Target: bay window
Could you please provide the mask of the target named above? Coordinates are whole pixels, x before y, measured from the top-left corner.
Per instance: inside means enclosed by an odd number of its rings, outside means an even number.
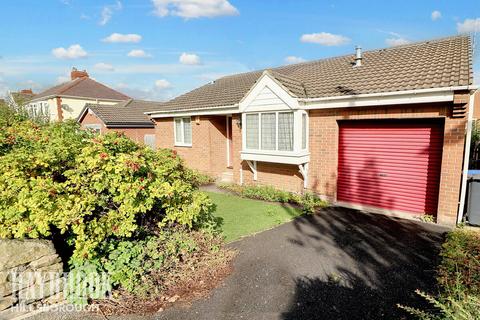
[[[258,113],[246,114],[246,149],[256,150],[279,151],[293,151],[294,147],[294,112],[266,112],[264,113]]]
[[[261,145],[260,149],[265,150],[276,150],[276,131],[277,133],[276,126],[277,126],[276,119],[276,113],[260,113],[261,119],[261,128],[260,126],[261,133]]]
[[[175,118],[174,121],[175,146],[191,146],[192,144],[192,136],[191,121],[190,117],[183,117],[181,118]]]
[[[243,119],[243,149],[241,153],[242,160],[260,161],[295,164],[302,164],[308,162],[309,157],[308,148],[308,114],[303,110],[283,110],[279,111],[265,111],[244,113],[242,117]]]
[[[259,133],[259,124],[258,117],[259,119],[259,114],[247,114],[246,117],[246,145],[247,149],[259,149],[259,141],[258,137]]]

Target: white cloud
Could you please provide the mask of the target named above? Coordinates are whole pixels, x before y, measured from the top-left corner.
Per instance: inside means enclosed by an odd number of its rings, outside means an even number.
[[[441,18],[442,16],[441,12],[437,10],[434,10],[431,14],[431,18],[434,22],[435,21]]]
[[[151,54],[146,53],[144,50],[138,49],[133,49],[135,50],[131,50],[127,55],[127,56],[137,58],[147,58],[151,57]]]
[[[338,46],[343,45],[349,42],[350,40],[349,38],[342,35],[338,35],[325,32],[320,32],[322,33],[303,34],[300,38],[301,42],[314,43],[323,45],[328,46]]]
[[[199,56],[195,54],[193,54],[185,53],[185,52],[180,55],[179,60],[180,63],[186,65],[197,65],[201,64],[200,58]]]
[[[112,86],[117,89],[131,97],[136,99],[140,99],[156,101],[164,101],[173,98],[174,93],[170,90],[165,90],[165,88],[158,88],[155,83],[153,86],[140,87],[138,86],[131,86],[126,83],[119,83]]]
[[[99,22],[100,25],[106,25],[111,19],[113,15],[114,11],[118,11],[122,9],[122,3],[119,1],[117,1],[116,4],[112,5],[107,5],[102,8],[100,21]]]
[[[102,40],[103,42],[116,43],[137,43],[141,41],[142,40],[142,36],[137,34],[128,34],[112,33],[111,35],[107,37]]]
[[[221,16],[227,16],[238,15],[239,11],[227,0],[152,0],[154,7],[154,14],[160,17],[164,17],[170,15],[182,17],[187,19],[192,18],[209,17],[209,18]]]
[[[307,61],[303,58],[294,56],[288,56],[284,59],[286,64],[294,64],[303,62]]]
[[[399,38],[387,38],[385,41],[386,44],[390,46],[396,46],[403,45],[411,43],[412,42],[407,39],[401,37]]]
[[[73,44],[75,45],[72,45],[66,49],[62,47],[52,49],[52,53],[56,58],[63,59],[72,59],[83,58],[87,56],[88,55],[86,51],[78,44]]]
[[[8,90],[9,92],[9,88],[7,84],[3,79],[4,78],[0,77],[0,98],[3,98],[6,94]]]
[[[61,84],[67,82],[71,80],[70,77],[64,76],[58,76],[56,79],[55,84]]]
[[[164,79],[160,79],[155,81],[155,86],[156,88],[161,90],[170,88],[172,87],[170,82]]]
[[[32,80],[28,80],[18,83],[18,86],[25,89],[35,89],[37,90],[43,87],[42,85]]]
[[[466,19],[462,22],[461,23],[457,23],[457,31],[460,33],[480,32],[480,18],[475,18],[477,19]]]
[[[104,71],[114,71],[114,67],[110,64],[105,63],[101,62],[94,65],[95,70],[96,69]]]

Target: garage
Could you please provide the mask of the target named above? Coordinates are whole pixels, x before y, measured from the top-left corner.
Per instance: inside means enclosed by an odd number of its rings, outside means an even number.
[[[437,211],[442,157],[443,139],[443,121],[435,120],[410,120],[343,121],[339,121],[339,145],[337,199],[340,202],[375,207],[392,211],[436,215]]]

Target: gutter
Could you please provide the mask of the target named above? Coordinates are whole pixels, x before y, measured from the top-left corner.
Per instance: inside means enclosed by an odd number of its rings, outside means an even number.
[[[151,123],[150,124],[144,123],[135,123],[121,124],[109,123],[105,123],[105,126],[108,128],[155,128],[155,125]]]
[[[63,98],[81,99],[88,100],[92,100],[96,101],[101,100],[101,101],[120,102],[125,101],[131,99],[131,98],[126,99],[122,100],[115,99],[99,98],[87,97],[79,96],[75,96],[52,94],[53,95],[44,96],[35,98],[29,101],[28,103],[36,102],[50,99],[58,97]]]
[[[468,171],[469,166],[471,141],[472,135],[473,121],[475,94],[475,89],[471,93],[469,100],[469,106],[467,123],[466,130],[467,130],[466,135],[464,152],[463,169],[462,175],[460,196],[460,200],[457,217],[457,224],[463,223],[465,205],[465,201],[467,185]]]
[[[238,104],[227,106],[223,106],[207,108],[197,108],[177,110],[170,110],[148,111],[143,113],[152,117],[152,118],[156,118],[176,116],[181,116],[179,115],[188,116],[202,115],[213,114],[219,114],[226,113],[224,114],[238,113]]]
[[[360,98],[368,98],[390,96],[407,95],[411,95],[428,93],[447,92],[465,90],[475,90],[480,87],[477,85],[470,85],[466,86],[457,86],[434,88],[397,91],[384,92],[367,94],[348,95],[342,96],[321,97],[317,98],[299,98],[298,101],[301,102],[317,102],[324,101],[347,100],[354,100]]]

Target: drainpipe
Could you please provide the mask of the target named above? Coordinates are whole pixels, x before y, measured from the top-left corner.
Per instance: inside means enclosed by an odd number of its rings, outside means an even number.
[[[472,91],[469,99],[469,103],[467,124],[467,128],[465,144],[462,179],[461,184],[460,202],[457,217],[457,224],[462,224],[465,205],[465,200],[467,185],[467,179],[469,164],[470,156],[470,152],[472,133],[473,121],[474,105],[475,91]]]

